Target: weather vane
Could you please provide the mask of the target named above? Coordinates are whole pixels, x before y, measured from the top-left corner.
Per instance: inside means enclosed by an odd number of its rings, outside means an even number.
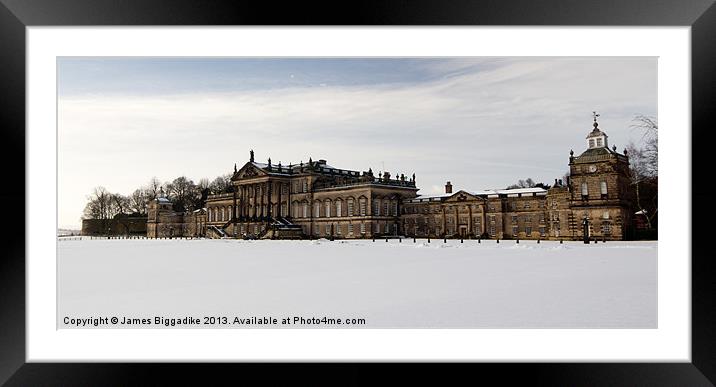
[[[597,117],[598,117],[601,115],[599,114],[595,111],[593,111],[593,118],[595,123],[597,121]]]

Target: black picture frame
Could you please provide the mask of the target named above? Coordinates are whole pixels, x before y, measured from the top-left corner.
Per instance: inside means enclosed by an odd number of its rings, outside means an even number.
[[[5,146],[0,158],[6,184],[0,196],[5,202],[3,228],[5,239],[0,274],[0,380],[11,386],[70,385],[120,385],[169,384],[172,378],[180,384],[208,385],[225,380],[232,384],[253,376],[274,386],[277,379],[314,385],[337,381],[349,385],[389,382],[405,384],[411,381],[438,382],[442,385],[465,380],[479,381],[497,377],[507,382],[521,382],[531,385],[565,385],[578,386],[601,385],[654,385],[699,386],[716,384],[716,273],[704,232],[692,240],[692,363],[489,363],[442,365],[438,373],[425,364],[182,364],[77,364],[25,363],[25,235],[25,210],[33,204],[25,200],[25,106],[26,26],[135,25],[513,25],[597,26],[690,26],[692,35],[692,178],[699,184],[680,188],[691,195],[691,208],[704,209],[714,183],[707,172],[711,129],[714,119],[710,114],[716,104],[716,7],[713,0],[609,1],[571,0],[411,1],[297,2],[278,5],[271,2],[156,0],[0,0],[0,81],[3,99],[0,125]],[[692,230],[708,231],[708,216],[692,216]],[[379,378],[374,372],[390,370]],[[684,259],[689,257],[663,257],[667,259]]]

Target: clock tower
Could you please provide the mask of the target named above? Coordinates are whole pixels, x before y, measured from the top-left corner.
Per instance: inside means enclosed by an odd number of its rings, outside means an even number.
[[[570,191],[570,228],[573,233],[583,237],[582,225],[586,218],[588,225],[588,237],[592,239],[624,239],[631,221],[631,205],[629,197],[629,191],[631,187],[629,164],[626,149],[622,155],[616,151],[616,146],[609,148],[607,134],[599,129],[597,119],[600,115],[593,112],[593,128],[586,138],[587,149],[578,156],[574,156],[574,152],[570,151],[569,167],[570,171],[569,187]]]

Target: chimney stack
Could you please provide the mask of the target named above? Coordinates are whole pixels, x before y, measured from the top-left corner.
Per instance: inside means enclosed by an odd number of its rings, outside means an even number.
[[[448,181],[445,186],[445,193],[447,194],[451,194],[452,192],[452,185],[450,181]]]

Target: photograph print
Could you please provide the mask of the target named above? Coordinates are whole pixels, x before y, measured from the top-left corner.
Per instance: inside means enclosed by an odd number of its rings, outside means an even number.
[[[57,57],[58,224],[57,242],[57,328],[62,329],[120,328],[341,329],[400,328],[657,328],[658,135],[657,57]]]

